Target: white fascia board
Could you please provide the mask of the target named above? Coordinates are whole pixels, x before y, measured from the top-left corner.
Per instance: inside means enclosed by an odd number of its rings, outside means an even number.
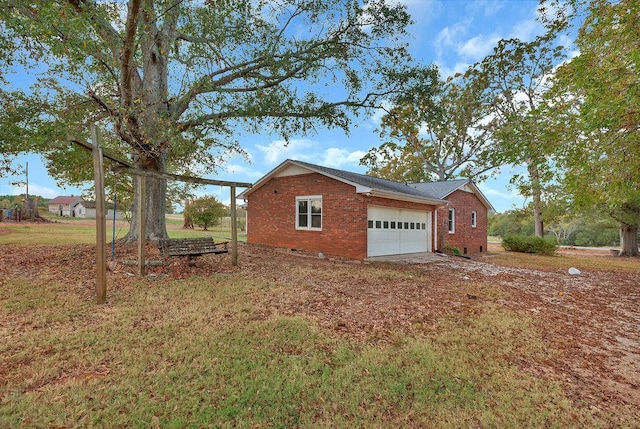
[[[329,173],[313,169],[313,170],[309,169],[309,170],[322,175],[343,183],[350,185],[356,188],[356,193],[367,193],[372,191],[372,188],[364,186],[338,176],[333,175]]]
[[[482,203],[487,209],[489,213],[495,212],[495,208],[493,206],[476,184],[471,180],[467,180],[469,181],[463,183],[459,186],[446,195],[450,195],[457,190],[461,190],[465,191],[464,187],[469,187],[475,195],[479,198]]]
[[[479,188],[473,181],[469,181],[468,185],[471,186],[474,191],[476,195],[485,206],[487,209],[489,213],[491,213],[495,212],[495,209],[488,199],[486,197]]]
[[[246,189],[242,192],[236,196],[236,199],[241,199],[245,200],[251,193],[259,188],[269,180],[273,177],[276,176],[290,165],[290,162],[284,161],[256,182],[254,184],[251,188]]]
[[[437,206],[441,206],[446,205],[449,201],[438,199],[426,198],[422,197],[396,193],[387,191],[373,190],[373,189],[368,193],[373,196],[390,199],[394,200],[412,202]]]
[[[353,187],[354,185],[356,189],[356,193],[361,194],[371,193],[372,192],[372,188],[360,185],[354,184]]]

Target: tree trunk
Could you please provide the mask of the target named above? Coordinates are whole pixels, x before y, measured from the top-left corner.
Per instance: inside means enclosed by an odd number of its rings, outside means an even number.
[[[120,84],[123,90],[127,88],[130,93],[123,92],[121,97],[130,103],[132,114],[127,121],[129,135],[136,139],[136,144],[132,144],[134,161],[137,168],[147,171],[165,173],[167,159],[170,147],[169,127],[164,120],[169,117],[168,105],[168,64],[166,56],[169,49],[169,37],[158,25],[157,18],[142,6],[142,37],[139,43],[142,56],[142,80],[137,72],[123,74],[128,80]],[[145,200],[140,208],[139,198],[138,181],[134,176],[134,199],[130,229],[125,239],[129,242],[138,241],[138,210],[144,210],[147,240],[156,241],[168,237],[165,220],[167,187],[166,180],[150,176],[146,176],[146,185]],[[165,27],[164,31],[170,31],[170,27]]]
[[[621,245],[621,250],[618,256],[640,256],[638,249],[638,225],[630,225],[622,223],[620,227]]]
[[[145,212],[146,226],[146,240],[157,241],[168,237],[165,218],[166,208],[165,206],[167,185],[166,180],[148,176],[146,178],[146,197],[142,208]],[[139,199],[138,180],[134,175],[134,201],[132,207],[132,219],[129,232],[123,239],[127,242],[136,242],[138,238],[138,213],[140,209],[138,199]],[[138,168],[146,170],[161,172],[165,171],[165,156],[158,158],[147,159],[146,162],[138,162]]]
[[[539,174],[536,164],[530,164],[528,167],[531,183],[532,201],[532,207],[534,220],[535,236],[540,237],[544,237],[544,228],[542,220],[542,191]]]
[[[194,228],[192,220],[188,214],[190,212],[188,211],[189,205],[189,199],[185,199],[183,214],[183,218],[184,220],[183,225],[183,229],[192,229]]]
[[[34,197],[36,198],[26,198],[24,204],[25,212],[25,216],[23,217],[30,219],[40,218],[38,210],[38,197]]]

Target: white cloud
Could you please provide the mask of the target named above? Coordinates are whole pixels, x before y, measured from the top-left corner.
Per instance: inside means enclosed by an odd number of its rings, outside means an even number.
[[[514,207],[522,207],[525,202],[525,198],[519,194],[517,190],[509,184],[509,180],[514,174],[518,174],[522,168],[520,167],[512,167],[504,169],[499,176],[489,178],[488,180],[477,185],[492,203],[498,212],[501,212],[512,209]]]
[[[337,148],[330,148],[325,150],[323,159],[321,164],[328,167],[339,168],[344,167],[342,166],[353,164],[358,165],[361,158],[365,156],[366,152],[358,150],[351,152],[345,149]]]
[[[443,28],[437,35],[434,42],[434,46],[438,57],[441,57],[443,53],[449,51],[450,49],[458,44],[458,40],[465,35],[469,24],[469,22],[459,22],[454,25]]]
[[[424,24],[427,22],[435,20],[442,11],[443,9],[443,2],[436,0],[396,0],[396,2],[405,4],[412,18],[420,24]]]
[[[351,151],[343,147],[331,147],[323,149],[321,143],[312,140],[304,139],[298,140],[291,140],[288,146],[281,140],[275,141],[268,145],[256,145],[257,149],[263,153],[265,164],[272,165],[281,162],[288,158],[305,161],[334,168],[343,168],[346,166],[352,166],[357,167],[361,158],[366,155],[366,151],[358,150]],[[254,179],[262,177],[262,174],[250,168],[240,165],[228,165],[227,172]]]
[[[9,186],[2,186],[2,192],[0,192],[0,194],[13,195],[20,195],[25,193],[25,187],[23,186],[7,185]]]
[[[258,179],[262,177],[263,173],[247,166],[236,164],[226,164],[223,170],[227,173],[240,176],[244,178],[253,179]]]
[[[72,195],[70,194],[78,195],[80,194],[79,190],[75,190],[71,192],[62,190],[58,188],[52,188],[36,184],[29,182],[29,195],[32,196],[36,195],[45,198],[54,198],[61,195]],[[25,194],[25,186],[13,186],[10,190],[10,194],[14,195]]]
[[[31,184],[30,182],[29,187],[29,195],[38,195],[44,198],[54,198],[60,195],[60,189],[55,189],[44,186],[40,186],[36,184]]]
[[[306,139],[291,139],[288,143],[283,140],[278,140],[271,142],[268,146],[256,144],[256,148],[261,152],[264,153],[264,163],[272,165],[281,162],[288,158],[293,158],[303,160],[310,159],[310,149],[317,145],[314,141]]]
[[[481,185],[479,187],[483,193],[488,196],[493,196],[498,197],[504,199],[512,200],[521,199],[522,197],[518,194],[510,192],[505,192],[485,186]]]
[[[228,206],[229,206],[231,201],[230,194],[230,189],[227,187],[212,187],[210,186],[203,190],[201,189],[194,191],[195,198],[210,197],[214,197],[218,201]],[[179,210],[183,210],[183,206],[178,203]],[[215,232],[215,229],[220,227],[212,227],[211,230]]]
[[[491,53],[500,39],[515,38],[526,41],[534,40],[535,36],[543,32],[543,26],[536,20],[537,12],[537,2],[529,2],[530,8],[526,3],[522,5],[527,18],[514,21],[507,18],[510,11],[506,10],[506,5],[513,6],[507,2],[496,0],[492,1],[483,0],[464,2],[465,7],[461,7],[457,15],[458,21],[450,24],[439,31],[433,42],[437,62],[446,64],[441,65],[444,76],[453,74],[452,70],[459,72],[466,61],[474,62],[482,59]],[[452,68],[451,63],[456,54],[458,58],[456,66]]]
[[[393,107],[392,104],[386,101],[381,102],[383,108],[381,108],[375,109],[374,113],[370,118],[371,122],[377,126],[381,124],[382,119],[387,113],[387,111]]]
[[[487,36],[482,34],[468,40],[463,43],[457,45],[457,53],[461,56],[473,60],[480,60],[492,52],[493,49],[501,39],[501,37],[495,34]]]
[[[449,77],[453,76],[458,73],[462,74],[466,72],[471,65],[471,63],[463,62],[456,62],[453,67],[449,67],[443,64],[436,62],[442,79],[445,79]]]
[[[513,28],[511,37],[513,37],[523,41],[529,41],[534,40],[537,35],[542,34],[543,29],[540,23],[536,21],[532,18],[532,19],[519,22]]]
[[[475,1],[467,2],[467,9],[468,13],[475,15],[482,15],[486,17],[496,16],[503,8],[505,4],[503,0],[494,0],[490,1],[486,0]]]
[[[29,185],[29,197],[38,196],[50,199],[64,195],[80,195],[81,191],[76,188],[71,188],[68,190],[43,186],[30,182]],[[24,195],[26,190],[24,186],[9,185],[7,186],[0,186],[0,194],[15,195]]]

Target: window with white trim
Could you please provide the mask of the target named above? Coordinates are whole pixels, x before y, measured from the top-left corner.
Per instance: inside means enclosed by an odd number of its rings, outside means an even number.
[[[322,196],[301,196],[296,198],[296,229],[311,230],[322,230]]]
[[[474,229],[477,225],[477,211],[472,211],[471,214],[471,225]]]
[[[450,208],[448,214],[448,232],[451,233],[455,233],[455,210],[456,209]]]

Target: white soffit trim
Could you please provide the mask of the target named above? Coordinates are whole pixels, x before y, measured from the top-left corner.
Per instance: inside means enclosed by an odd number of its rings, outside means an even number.
[[[448,201],[444,200],[434,199],[428,198],[424,198],[417,196],[413,196],[395,193],[376,190],[372,190],[369,192],[372,196],[402,201],[413,202],[424,204],[428,204],[436,206],[442,206],[448,204]]]
[[[274,177],[283,177],[299,175],[308,174],[315,172],[307,168],[296,165],[290,164],[288,166],[274,175]]]
[[[292,163],[281,171],[274,175],[276,177],[283,177],[315,173],[322,175],[352,186],[356,187],[356,193],[367,193],[371,192],[371,188],[350,181],[343,178],[332,175],[322,171],[319,171],[301,166]]]
[[[491,203],[486,197],[484,194],[474,182],[469,182],[469,186],[476,195],[485,206],[490,213],[495,212],[495,209]]]

